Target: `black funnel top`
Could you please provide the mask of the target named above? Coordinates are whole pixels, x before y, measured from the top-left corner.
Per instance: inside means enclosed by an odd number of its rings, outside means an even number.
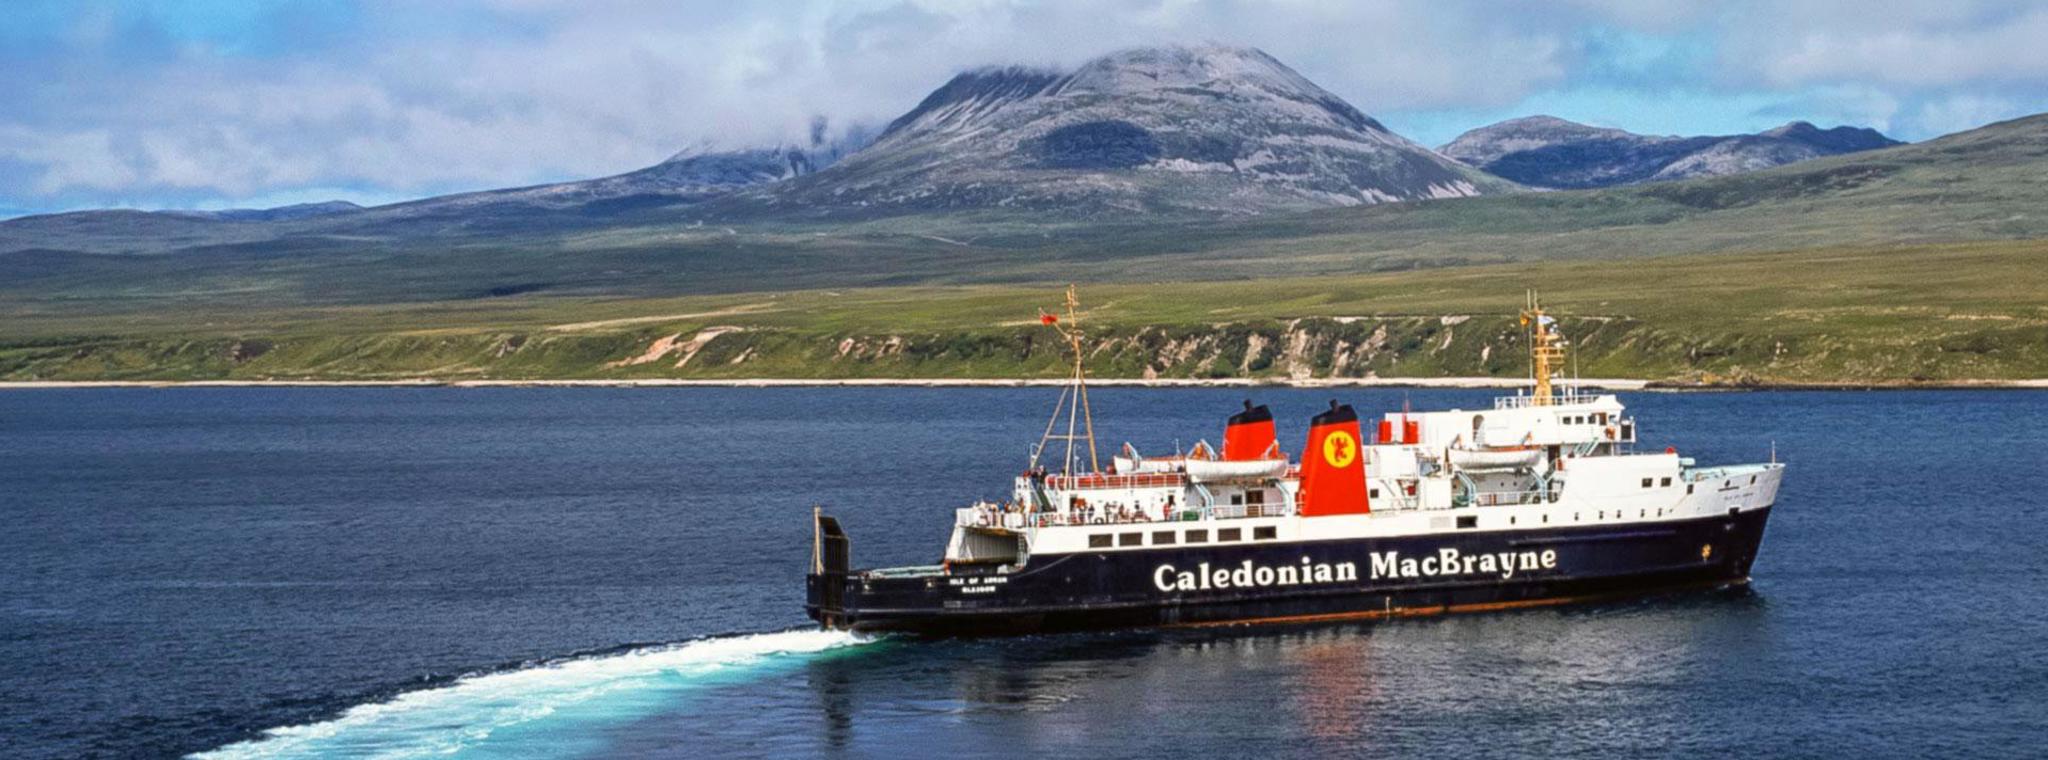
[[[1315,416],[1312,420],[1312,425],[1320,425],[1350,422],[1355,422],[1358,418],[1351,406],[1347,404],[1340,404],[1333,399],[1330,403],[1330,409]]]
[[[1274,418],[1267,406],[1263,405],[1254,406],[1250,401],[1246,399],[1244,411],[1235,414],[1228,419],[1228,425],[1235,425],[1270,421]]]

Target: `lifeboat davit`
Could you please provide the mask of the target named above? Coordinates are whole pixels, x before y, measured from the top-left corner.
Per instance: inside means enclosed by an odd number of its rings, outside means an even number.
[[[1171,457],[1149,458],[1118,455],[1111,458],[1116,474],[1158,474],[1175,472],[1183,462],[1183,457],[1175,456]]]
[[[1172,473],[1180,470],[1188,456],[1178,455],[1159,457],[1144,457],[1130,443],[1124,443],[1121,453],[1112,457],[1112,464],[1117,474],[1157,474]],[[1203,456],[1207,455],[1206,443],[1199,443],[1196,448],[1195,453]]]

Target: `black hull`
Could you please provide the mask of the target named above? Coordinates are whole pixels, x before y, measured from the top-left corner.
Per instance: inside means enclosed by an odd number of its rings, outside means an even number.
[[[1248,543],[1034,558],[1024,571],[1001,576],[964,573],[917,577],[878,577],[829,572],[809,575],[807,613],[828,627],[938,635],[1002,635],[1113,628],[1305,622],[1495,610],[1606,599],[1686,589],[1746,584],[1769,515],[1767,508],[1716,517],[1670,522],[1294,543]],[[1412,562],[1437,559],[1435,572],[1416,572]]]

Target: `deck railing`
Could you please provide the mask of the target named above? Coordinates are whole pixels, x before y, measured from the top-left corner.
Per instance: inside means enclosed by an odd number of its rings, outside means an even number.
[[[1499,410],[1525,408],[1535,405],[1536,396],[1528,395],[1499,397],[1494,398],[1494,409]],[[1599,394],[1570,392],[1552,395],[1552,405],[1590,404],[1598,400]]]
[[[1098,489],[1118,489],[1184,486],[1188,481],[1186,473],[1168,473],[1052,475],[1045,476],[1046,487],[1062,490]]]
[[[1281,502],[1256,505],[1218,505],[1210,508],[1194,507],[1178,507],[1163,516],[1155,513],[1118,513],[1090,508],[1040,512],[1010,511],[992,504],[956,509],[956,524],[967,527],[1025,530],[1028,526],[1037,528],[1088,525],[1137,525],[1206,520],[1218,520],[1286,516],[1292,512]]]

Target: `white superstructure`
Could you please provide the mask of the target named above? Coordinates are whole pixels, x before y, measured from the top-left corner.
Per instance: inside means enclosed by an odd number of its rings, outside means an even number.
[[[1291,464],[1278,476],[1202,482],[1188,476],[1186,459],[1146,460],[1147,467],[1129,474],[1019,475],[1008,505],[982,504],[959,510],[947,560],[988,561],[1081,551],[1126,550],[1195,540],[1300,541],[1422,534],[1443,531],[1535,528],[1684,519],[1765,507],[1775,502],[1783,466],[1775,463],[1704,468],[1672,451],[1635,452],[1636,424],[1615,395],[1568,395],[1549,405],[1530,405],[1527,396],[1500,398],[1492,409],[1387,414],[1379,428],[1398,434],[1364,447],[1369,512],[1306,517],[1298,513],[1299,465]]]
[[[1007,504],[982,503],[958,510],[946,562],[1017,566],[1033,556],[1238,542],[1294,542],[1681,520],[1765,508],[1774,503],[1784,467],[1776,462],[1703,468],[1672,450],[1637,452],[1638,426],[1615,395],[1551,388],[1564,349],[1553,320],[1533,305],[1522,321],[1530,327],[1536,379],[1532,393],[1496,399],[1490,408],[1388,413],[1378,421],[1370,441],[1357,441],[1365,478],[1364,508],[1339,514],[1308,514],[1301,508],[1302,466],[1274,447],[1232,459],[1202,443],[1186,454],[1147,459],[1127,445],[1108,470],[1078,471],[1075,443],[1085,423],[1089,456],[1093,459],[1093,440],[1078,361],[1073,392],[1061,399],[1068,435],[1055,435],[1061,416],[1056,413],[1040,451],[1053,439],[1067,442],[1067,463],[1058,474],[1037,465],[1017,478]]]

